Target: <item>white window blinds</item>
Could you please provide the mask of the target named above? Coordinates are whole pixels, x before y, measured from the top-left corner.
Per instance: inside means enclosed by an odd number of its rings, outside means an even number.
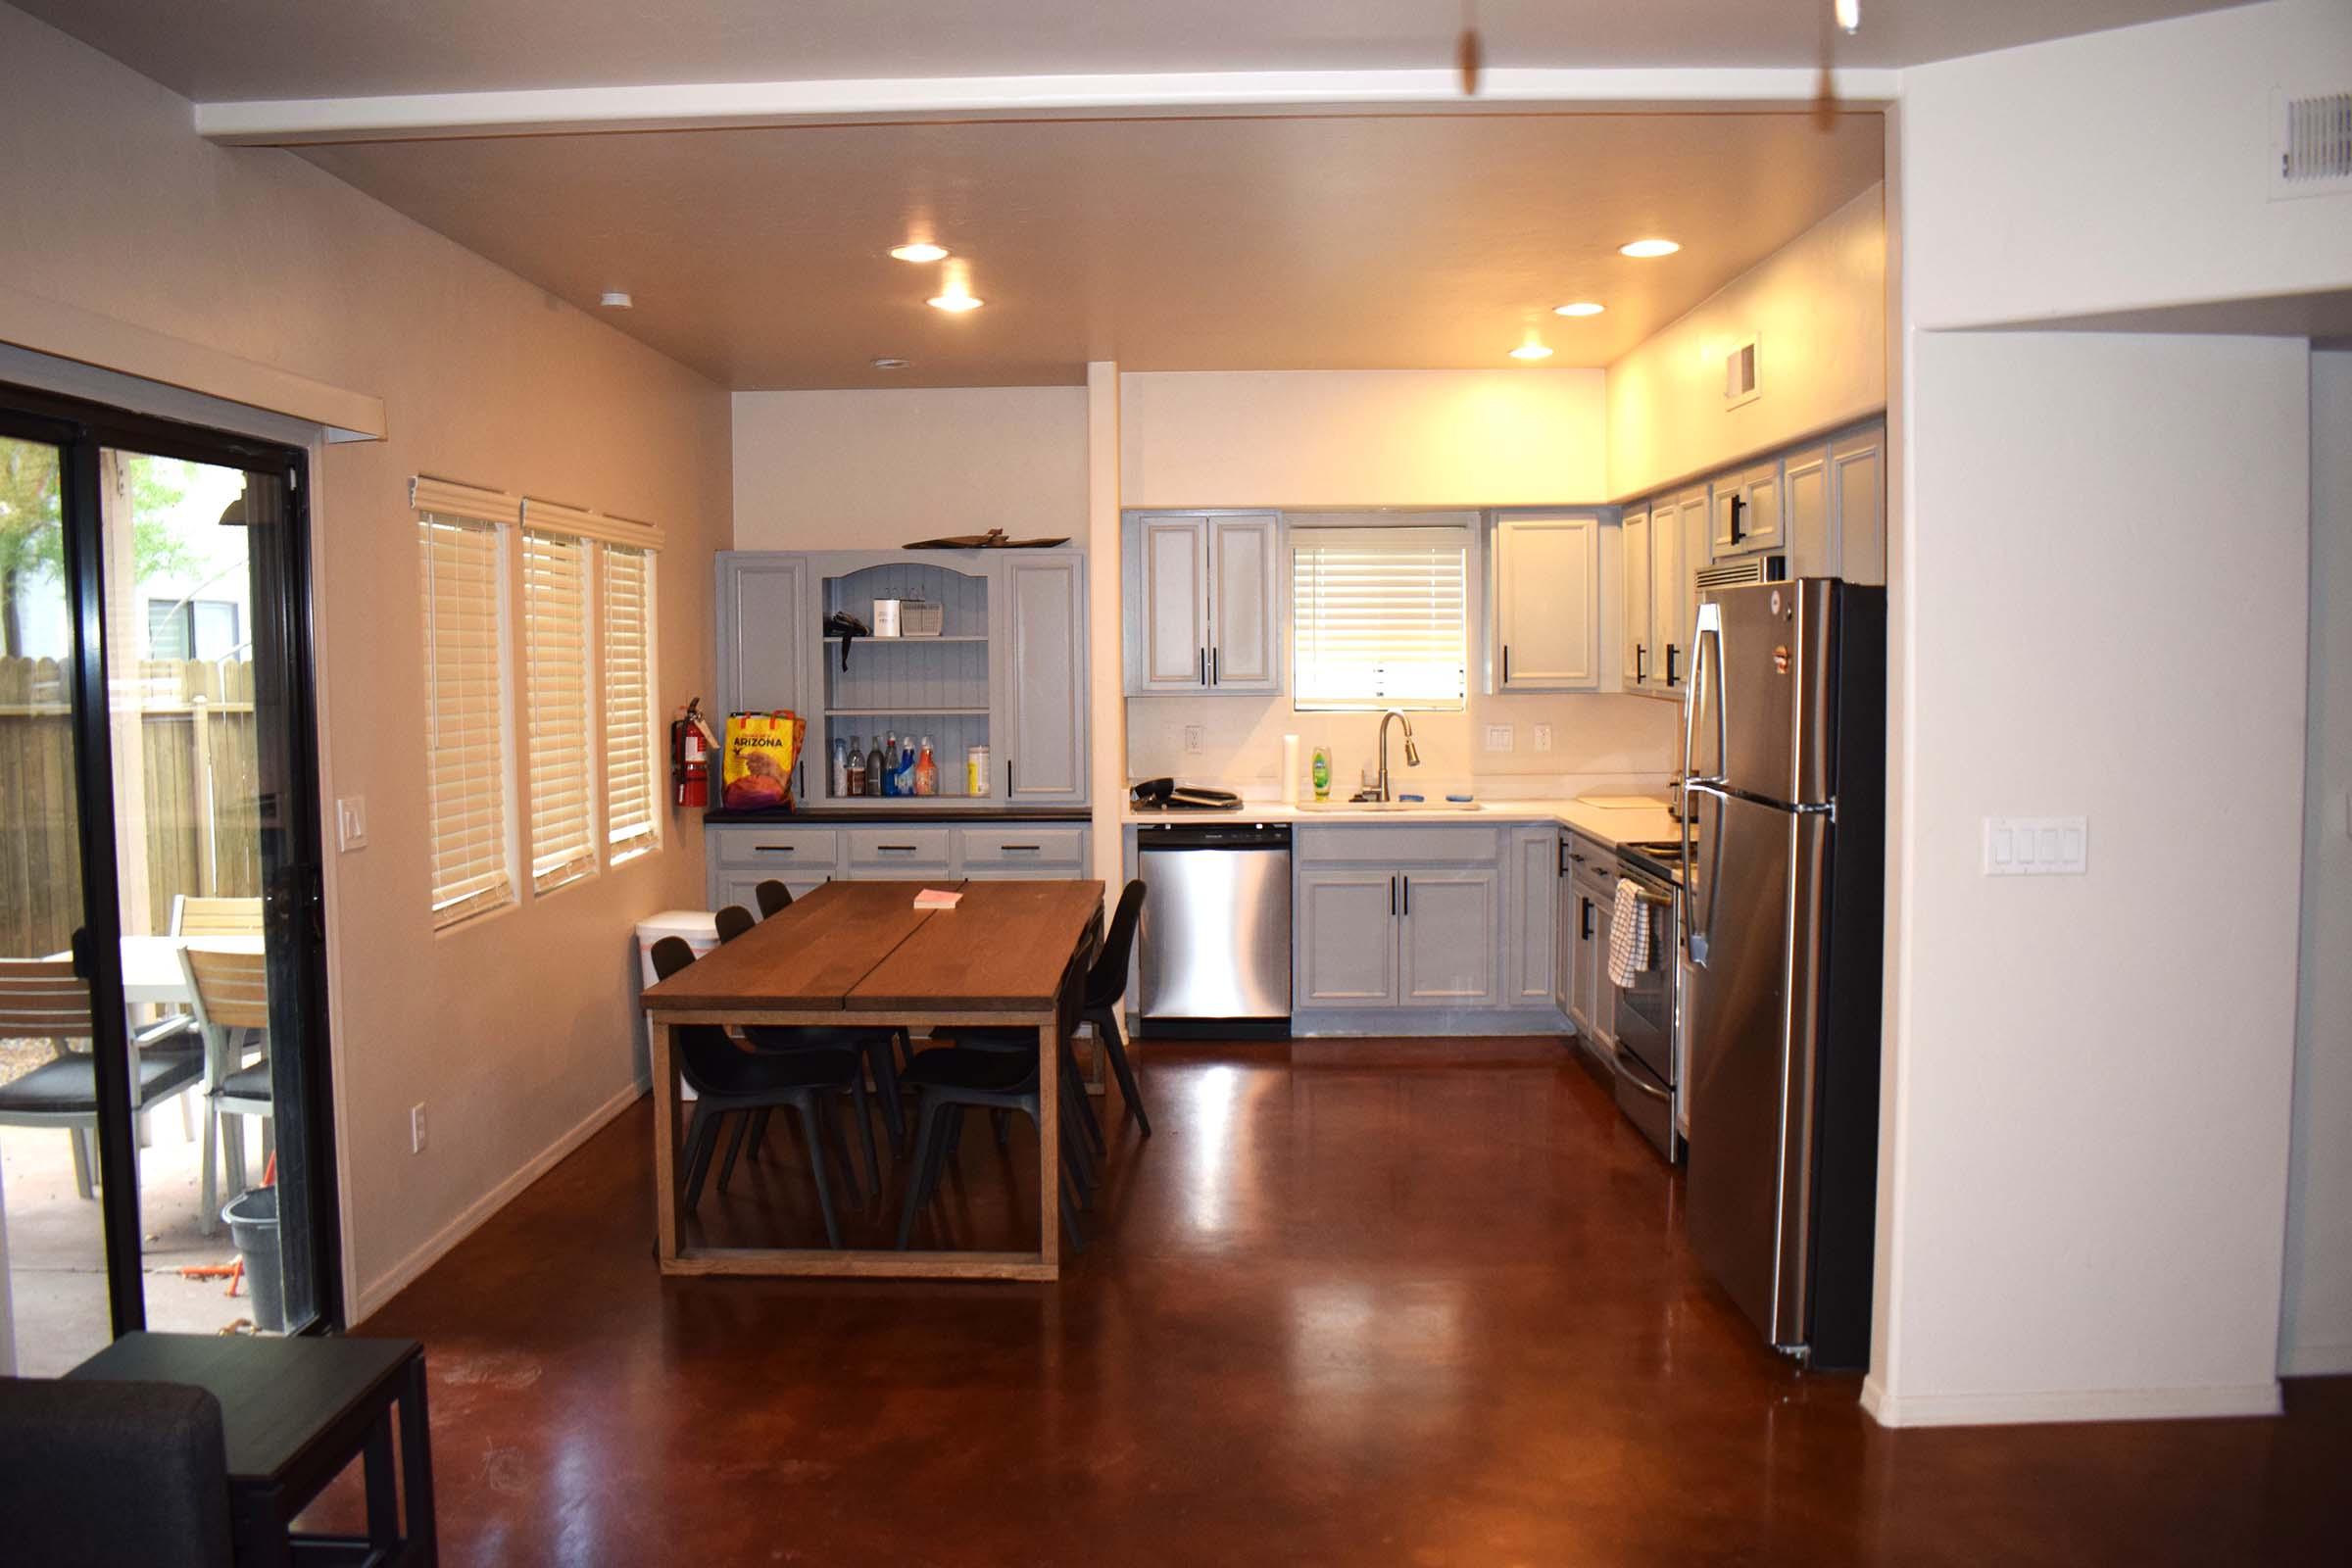
[[[601,612],[603,730],[607,837],[610,858],[615,863],[659,846],[657,759],[652,652],[653,618],[652,557],[647,551],[609,544],[601,546]]]
[[[531,863],[534,890],[545,892],[593,873],[598,864],[594,835],[595,751],[591,692],[588,607],[589,545],[580,538],[526,528],[522,537],[524,661]]]
[[[499,527],[454,514],[418,513],[423,577],[431,905],[436,929],[514,901],[506,803],[508,778],[504,572]]]
[[[1294,703],[1301,709],[1461,708],[1466,694],[1468,529],[1460,527],[1325,528],[1293,525]]]

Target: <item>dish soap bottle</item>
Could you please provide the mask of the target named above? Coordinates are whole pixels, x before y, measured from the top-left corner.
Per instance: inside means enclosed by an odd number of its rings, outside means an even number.
[[[921,740],[914,775],[914,793],[919,797],[936,797],[938,780],[936,761],[930,738],[924,735]]]
[[[1314,796],[1317,802],[1329,801],[1332,775],[1332,762],[1329,748],[1320,746],[1314,750],[1311,766],[1311,773]]]

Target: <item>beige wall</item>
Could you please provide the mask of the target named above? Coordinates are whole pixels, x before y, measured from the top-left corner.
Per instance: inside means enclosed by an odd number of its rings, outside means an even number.
[[[1122,374],[1122,502],[1128,508],[1230,505],[1289,507],[1470,506],[1593,502],[1607,500],[1604,373],[1596,369],[1491,371],[1175,372]]]
[[[1886,226],[1884,187],[1875,185],[1618,361],[1607,371],[1608,478],[1611,495],[1626,499],[1874,414],[1886,405]],[[1752,334],[1758,342],[1758,397],[1727,409],[1723,386],[1725,352]]]
[[[1881,1195],[1880,1241],[1888,1300],[1865,1396],[1883,1419],[1905,1423],[2244,1412],[2274,1408],[2293,1036],[2296,902],[2300,871],[2308,466],[2306,347],[2295,340],[2010,333],[1916,333],[1910,341],[1909,543],[1899,587],[1910,603],[1896,728],[1904,748],[1899,916],[1904,938],[1886,1125],[1894,1186]],[[2088,874],[2046,878],[1987,877],[1982,870],[1982,819],[1992,813],[2087,817]]]
[[[1084,542],[1088,490],[1087,394],[1083,387],[738,393],[733,398],[735,544],[740,549],[807,550],[897,547],[915,539],[1002,528],[1014,537],[1066,536]]]
[[[215,148],[191,134],[189,103],[11,9],[0,13],[0,271],[14,287],[383,399],[390,439],[328,448],[316,474],[317,637],[326,727],[325,791],[368,799],[369,846],[329,859],[330,972],[349,1262],[359,1315],[503,1195],[547,1152],[634,1094],[632,922],[649,912],[702,902],[700,825],[672,818],[662,854],[437,938],[429,922],[416,544],[404,485],[414,471],[563,499],[666,524],[672,541],[659,572],[662,697],[666,705],[711,685],[710,553],[729,542],[727,399],[695,375],[282,152]],[[432,1140],[422,1156],[409,1153],[409,1105],[426,1102]]]
[[[2296,1070],[2279,1370],[2287,1374],[2352,1374],[2352,970],[2341,960],[2352,952],[2352,350],[2312,355],[2312,537],[2310,674]]]

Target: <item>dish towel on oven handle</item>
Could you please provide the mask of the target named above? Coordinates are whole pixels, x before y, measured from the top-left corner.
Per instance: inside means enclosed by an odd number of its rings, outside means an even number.
[[[1641,897],[1637,883],[1621,876],[1616,885],[1611,923],[1608,973],[1612,983],[1622,990],[1633,985],[1636,976],[1651,967],[1653,933],[1651,904]]]

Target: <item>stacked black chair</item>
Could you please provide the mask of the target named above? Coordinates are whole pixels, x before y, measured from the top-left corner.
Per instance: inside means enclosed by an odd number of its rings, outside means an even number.
[[[858,1116],[869,1181],[879,1186],[871,1129],[863,1104],[863,1074],[858,1052],[847,1046],[769,1053],[742,1050],[716,1025],[682,1025],[673,1034],[684,1078],[697,1094],[686,1141],[686,1204],[689,1210],[698,1205],[721,1119],[731,1113],[762,1113],[778,1108],[792,1108],[801,1117],[829,1246],[840,1247],[840,1232],[826,1167],[829,1116],[825,1107],[843,1089],[855,1087],[858,1098]],[[651,955],[658,977],[667,979],[695,962],[694,951],[682,938],[668,937],[657,942]],[[858,1200],[857,1178],[845,1151],[839,1153],[854,1201]],[[719,1181],[722,1192],[736,1152],[732,1146]]]
[[[791,906],[793,897],[787,885],[779,879],[766,879],[758,884],[754,892],[761,919],[769,918]]]

